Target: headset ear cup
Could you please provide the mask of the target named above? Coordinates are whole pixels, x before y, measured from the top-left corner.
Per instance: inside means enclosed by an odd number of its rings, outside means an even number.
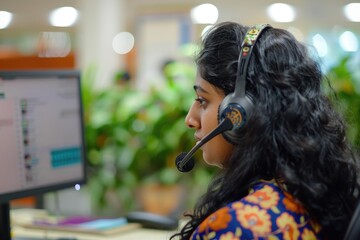
[[[236,143],[235,139],[233,139],[230,137],[227,136],[229,135],[224,133],[227,132],[231,131],[233,130],[229,130],[224,132],[223,131],[222,135],[226,141],[227,141],[231,144],[236,145]],[[222,113],[223,111],[221,109],[221,105],[219,105],[217,117],[219,125],[220,123],[223,119],[224,118],[221,118]]]
[[[241,98],[235,97],[232,93],[231,95],[226,96],[220,105],[218,111],[218,119],[219,123],[226,118],[230,118],[233,124],[233,129],[229,130],[222,133],[223,136],[226,140],[235,145],[239,143],[241,135],[241,131],[247,124],[253,108],[253,103],[251,97],[247,96]]]

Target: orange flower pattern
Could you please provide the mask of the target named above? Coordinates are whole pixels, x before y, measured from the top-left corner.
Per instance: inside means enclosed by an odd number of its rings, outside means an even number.
[[[270,216],[267,212],[266,210],[262,210],[257,206],[246,205],[243,209],[241,209],[236,212],[237,216],[237,218],[240,223],[244,228],[249,229],[254,233],[262,235],[271,232],[271,225]]]
[[[295,221],[293,216],[286,212],[283,212],[280,217],[278,217],[276,221],[277,225],[281,230],[283,232],[284,238],[285,239],[294,240],[299,238],[299,232],[297,223]]]
[[[304,240],[312,240],[316,239],[316,237],[313,231],[311,231],[307,229],[305,229],[302,234],[301,239]]]
[[[247,196],[220,209],[213,213],[201,223],[192,235],[191,240],[198,240],[202,239],[213,240],[243,240],[254,239],[258,240],[267,239],[276,239],[281,240],[285,239],[294,240],[300,239],[304,240],[319,239],[324,238],[320,225],[314,223],[300,203],[294,199],[292,195],[282,190],[275,182],[269,181],[260,181],[254,185]]]
[[[218,231],[222,229],[226,229],[228,225],[228,224],[231,220],[231,215],[229,212],[229,208],[227,207],[225,207],[217,211],[211,215],[204,221],[199,225],[199,231],[203,232],[209,229],[211,229],[211,231]]]
[[[283,204],[285,205],[285,208],[293,212],[303,214],[305,211],[302,205],[298,204],[294,198],[288,193],[286,192],[284,193],[285,197],[283,200]]]
[[[235,234],[231,232],[226,232],[228,233],[223,234],[220,236],[220,240],[239,240],[239,239]]]
[[[277,205],[279,200],[279,196],[278,192],[274,191],[273,188],[270,187],[265,185],[263,188],[245,197],[245,200],[252,203],[258,204],[263,208],[268,209],[272,207]]]

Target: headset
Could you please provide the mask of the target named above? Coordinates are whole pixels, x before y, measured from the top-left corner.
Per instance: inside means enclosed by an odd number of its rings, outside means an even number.
[[[238,61],[237,72],[234,92],[227,95],[220,104],[218,111],[218,119],[219,125],[190,150],[188,153],[184,152],[178,155],[175,162],[179,171],[184,172],[190,171],[194,166],[195,162],[192,157],[197,150],[204,144],[217,135],[221,133],[226,140],[233,144],[238,144],[240,139],[240,130],[246,126],[249,117],[253,111],[254,101],[253,97],[249,94],[246,94],[246,81],[250,57],[256,42],[263,31],[267,28],[271,28],[271,25],[267,24],[259,24],[250,28],[247,32],[242,43]]]
[[[234,92],[227,95],[223,100],[219,107],[218,114],[218,119],[219,123],[220,123],[227,118],[230,119],[233,125],[232,129],[225,131],[222,133],[225,139],[234,144],[238,143],[239,139],[239,130],[246,126],[248,118],[251,114],[253,110],[254,101],[253,97],[249,94],[245,94],[246,86],[246,81],[250,57],[256,42],[264,29],[272,27],[268,24],[259,24],[249,29],[246,34],[242,43],[238,61],[237,73]]]

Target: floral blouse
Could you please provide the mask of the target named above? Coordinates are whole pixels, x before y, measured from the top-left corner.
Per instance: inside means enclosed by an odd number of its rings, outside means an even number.
[[[231,203],[213,213],[199,225],[190,238],[192,240],[199,240],[203,239],[210,240],[230,240],[267,239],[276,240],[289,239],[293,240],[297,239],[310,240],[323,238],[320,226],[310,219],[304,209],[290,194],[283,190],[274,182],[264,181],[260,181],[251,188],[249,195],[240,200]]]

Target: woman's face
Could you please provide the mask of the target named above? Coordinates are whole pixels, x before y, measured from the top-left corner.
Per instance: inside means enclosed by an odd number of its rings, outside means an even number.
[[[189,111],[186,117],[185,122],[188,127],[195,129],[195,138],[198,142],[206,136],[210,132],[218,126],[218,108],[225,96],[222,90],[219,89],[202,78],[198,72],[197,74],[194,89],[196,94],[196,98]],[[219,134],[201,147],[203,154],[203,159],[207,164],[222,167],[229,158],[233,150],[234,146],[225,140],[221,134]]]

